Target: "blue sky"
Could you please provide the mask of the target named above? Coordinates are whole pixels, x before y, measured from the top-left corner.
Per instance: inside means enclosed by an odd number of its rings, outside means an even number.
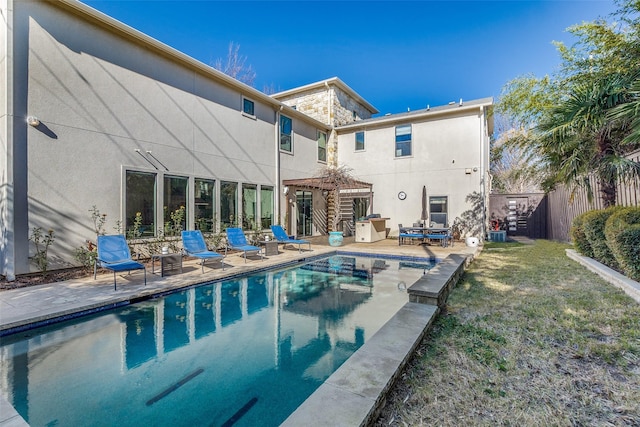
[[[574,24],[607,17],[616,9],[612,0],[570,1],[338,1],[319,2],[307,1],[235,1],[83,0],[87,4],[142,32],[207,64],[212,64],[216,58],[225,58],[230,41],[235,42],[257,73],[255,87],[260,90],[270,86],[280,91],[337,76],[384,114],[401,112],[446,104],[451,101],[498,97],[504,84],[515,77],[531,73],[537,76],[553,73],[561,61],[551,41],[574,42],[565,29]]]

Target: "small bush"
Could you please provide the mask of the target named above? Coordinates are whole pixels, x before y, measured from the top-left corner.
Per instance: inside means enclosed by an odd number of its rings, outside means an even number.
[[[626,276],[635,280],[640,280],[640,207],[627,207],[619,210],[610,216],[606,222],[605,228],[606,241],[618,264]]]
[[[579,253],[585,256],[593,258],[594,257],[593,250],[584,232],[584,224],[585,216],[588,212],[576,216],[573,221],[572,226],[570,230],[570,234],[574,245]]]
[[[619,206],[614,206],[606,209],[590,211],[585,214],[584,218],[583,227],[585,235],[593,252],[593,258],[602,263],[612,268],[617,269],[619,268],[618,264],[607,243],[604,229],[607,219],[614,213],[623,208]]]

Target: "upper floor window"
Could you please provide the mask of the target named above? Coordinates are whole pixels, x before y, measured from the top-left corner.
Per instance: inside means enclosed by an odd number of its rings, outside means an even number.
[[[395,140],[395,157],[411,156],[411,124],[406,125],[396,126],[395,131],[396,131]]]
[[[324,132],[318,131],[317,134],[318,156],[318,161],[325,162],[327,161],[327,134]]]
[[[242,104],[243,112],[244,114],[252,116],[255,116],[255,113],[254,106],[255,108],[254,101],[243,97],[243,106]]]
[[[364,131],[360,131],[362,132],[356,132],[355,135],[355,150],[357,151],[364,150],[365,146],[365,140]]]
[[[292,152],[292,119],[281,114],[280,119],[280,149],[287,152]]]

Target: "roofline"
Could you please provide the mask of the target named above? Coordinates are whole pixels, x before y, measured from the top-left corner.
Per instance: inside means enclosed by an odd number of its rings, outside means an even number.
[[[350,130],[369,127],[375,127],[395,123],[410,122],[419,119],[428,118],[451,114],[459,112],[465,112],[493,106],[493,97],[467,101],[461,104],[458,103],[418,110],[413,112],[392,114],[374,118],[362,120],[336,127],[335,130],[339,132],[345,130]]]
[[[373,114],[380,113],[377,109],[345,83],[337,77],[333,77],[328,79],[323,80],[287,90],[271,95],[276,99],[312,89],[319,88],[328,85],[335,85],[350,95],[369,110]]]
[[[321,129],[330,130],[330,126],[294,109],[266,94],[229,76],[218,70],[197,60],[174,48],[87,5],[77,0],[47,0],[48,4],[79,16],[107,30],[117,34],[158,54],[175,61],[204,75],[218,81],[227,86],[236,89],[242,94],[261,101],[281,111],[286,111],[286,114],[303,120]]]

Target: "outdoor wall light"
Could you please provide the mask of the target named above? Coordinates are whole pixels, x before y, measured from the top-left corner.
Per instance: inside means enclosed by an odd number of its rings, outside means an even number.
[[[286,196],[287,195],[289,191],[289,187],[288,186],[284,186],[283,188],[283,192]]]
[[[35,116],[28,116],[27,119],[27,124],[33,127],[37,127],[40,123],[40,120]]]

